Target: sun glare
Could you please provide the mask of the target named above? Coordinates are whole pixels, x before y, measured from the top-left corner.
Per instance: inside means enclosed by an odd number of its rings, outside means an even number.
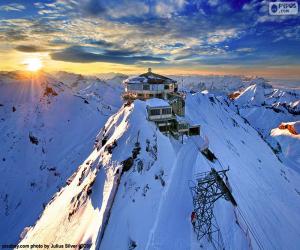
[[[42,67],[42,63],[40,59],[38,58],[32,58],[25,60],[24,64],[26,65],[26,69],[29,71],[34,72],[40,70]]]

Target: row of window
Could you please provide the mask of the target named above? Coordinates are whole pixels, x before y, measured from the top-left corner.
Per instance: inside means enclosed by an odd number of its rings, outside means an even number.
[[[189,128],[188,124],[178,124],[178,128],[179,130],[184,129],[188,129]]]
[[[150,85],[143,85],[143,90],[150,90]],[[168,85],[164,85],[164,89],[167,90],[171,89],[170,88],[170,86]],[[153,88],[152,90],[154,90]]]
[[[143,90],[150,90],[150,85],[143,85]]]
[[[150,115],[152,116],[159,115],[163,114],[161,115],[167,115],[172,113],[171,110],[171,108],[166,108],[162,109],[154,109],[150,110]]]
[[[170,114],[171,114],[171,108],[166,108],[168,109],[162,109],[162,113],[163,115]]]

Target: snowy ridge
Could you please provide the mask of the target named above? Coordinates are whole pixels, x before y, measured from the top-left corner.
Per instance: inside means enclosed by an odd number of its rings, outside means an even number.
[[[88,156],[92,149],[95,136],[108,118],[120,106],[120,91],[109,91],[110,95],[105,95],[100,101],[87,99],[87,95],[75,94],[72,89],[48,74],[42,73],[36,76],[20,72],[0,73],[0,153],[0,171],[2,178],[0,185],[0,203],[5,205],[0,206],[0,243],[12,243],[18,241],[20,234],[25,227],[34,223],[53,194],[65,185],[67,178],[71,176],[80,163]],[[111,89],[108,85],[102,88]],[[23,215],[26,210],[26,216]]]
[[[236,99],[236,104],[240,106],[245,106],[249,105],[256,106],[263,105],[272,107],[277,108],[281,111],[286,110],[291,113],[299,111],[299,107],[300,91],[298,90],[293,90],[273,89],[271,85],[270,85],[265,82],[260,83],[256,84],[250,86],[240,93],[240,94]]]
[[[209,139],[210,148],[218,158],[218,162],[212,164],[199,152],[195,142],[196,138],[185,138],[184,144],[160,133],[154,124],[146,120],[146,103],[141,101],[136,101],[130,106],[125,105],[113,116],[108,120],[98,137],[98,143],[92,153],[79,168],[68,185],[56,195],[34,227],[29,230],[21,243],[45,242],[62,244],[67,242],[92,244],[92,248],[110,249],[199,249],[200,244],[206,249],[214,249],[208,241],[197,241],[189,220],[193,205],[188,183],[197,173],[209,170],[212,166],[218,170],[230,166],[228,176],[233,195],[238,203],[238,209],[234,209],[230,203],[222,199],[217,201],[214,211],[222,233],[225,249],[242,249],[262,247],[266,249],[283,248],[296,249],[299,244],[299,232],[297,228],[300,222],[299,210],[300,206],[300,178],[298,174],[281,163],[267,144],[260,138],[259,134],[238,115],[230,109],[223,97],[216,98],[212,95],[195,94],[186,96],[186,114],[188,119],[201,125],[201,134]],[[108,222],[104,233],[103,227]],[[110,204],[114,195],[114,203]]]
[[[132,149],[137,139],[137,126],[151,124],[145,123],[145,112],[141,113],[145,109],[136,108],[134,112],[130,112],[133,107],[124,107],[115,115],[108,120],[103,131],[99,136],[99,140],[105,136],[109,136],[109,138],[104,146],[100,149],[98,145],[87,159],[79,168],[72,179],[69,186],[60,191],[46,208],[41,218],[33,229],[29,230],[22,244],[37,242],[51,243],[56,242],[62,244],[70,242],[81,243],[93,243],[95,248],[98,235],[101,235],[101,231],[105,221],[108,208],[107,204],[110,202],[120,173],[121,161],[126,160],[131,154]],[[117,144],[122,143],[127,144],[129,147],[120,147],[116,146],[113,150],[113,154],[109,153],[111,149],[107,149],[116,141]],[[128,124],[129,116],[135,117],[133,119],[141,121],[135,126],[133,124]],[[57,234],[54,232],[58,229],[64,232]],[[145,108],[145,103],[134,103],[138,106],[143,104]],[[90,186],[90,194],[86,193]],[[81,197],[84,197],[84,202],[80,201]],[[83,227],[81,222],[87,222]],[[53,238],[48,236],[53,234]],[[154,125],[151,129],[155,130]],[[46,230],[45,234],[41,233]],[[64,208],[62,213],[62,205]],[[50,228],[50,233],[47,229]]]

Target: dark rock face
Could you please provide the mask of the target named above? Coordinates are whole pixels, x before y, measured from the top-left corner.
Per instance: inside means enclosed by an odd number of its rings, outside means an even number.
[[[29,134],[29,138],[31,143],[37,145],[39,144],[39,141],[37,137],[35,137],[31,132]]]

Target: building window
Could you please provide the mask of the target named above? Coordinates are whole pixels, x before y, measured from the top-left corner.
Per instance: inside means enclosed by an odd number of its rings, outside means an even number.
[[[169,89],[169,85],[164,85],[164,89],[167,90]]]
[[[183,129],[188,129],[188,128],[187,124],[181,123],[179,124],[178,125],[178,129],[182,130]]]
[[[150,85],[143,85],[143,90],[150,90]]]
[[[189,135],[199,135],[200,133],[200,127],[190,127],[189,130]]]
[[[167,109],[162,109],[162,114],[164,115],[171,114],[171,109],[169,108],[165,108]]]
[[[167,132],[168,131],[168,127],[166,126],[160,126],[159,129],[161,132]]]
[[[150,115],[152,116],[156,115],[160,115],[160,109],[153,109],[151,110],[150,111]]]

